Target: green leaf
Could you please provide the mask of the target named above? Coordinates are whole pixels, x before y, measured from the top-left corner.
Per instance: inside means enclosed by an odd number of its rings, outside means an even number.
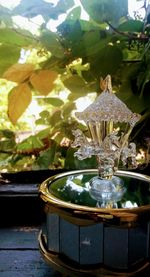
[[[49,136],[51,129],[49,126],[48,128],[46,128],[38,132],[36,135],[39,139],[43,139],[49,137]]]
[[[17,150],[20,151],[29,151],[42,148],[44,145],[42,141],[40,140],[38,136],[31,136],[27,138],[17,145]]]
[[[146,98],[148,98],[149,92],[150,75],[150,73],[149,66],[148,68],[144,68],[146,69],[142,72],[142,69],[140,73],[142,74],[140,74],[138,76],[138,85],[140,89],[140,97],[141,101],[142,99],[146,100]],[[147,101],[147,106],[149,106],[149,104]],[[147,89],[145,88],[147,88],[148,85],[148,92]],[[148,94],[147,96],[146,94],[147,94]],[[147,91],[147,93],[146,92]]]
[[[76,109],[76,107],[75,103],[74,103],[70,101],[64,105],[63,108],[62,114],[64,118],[69,119],[67,118],[71,116],[71,112],[75,109]]]
[[[85,44],[86,48],[94,46],[92,47],[94,47],[96,43],[100,43],[100,30],[94,30],[91,32],[92,31],[86,32],[85,33],[83,36],[83,40]]]
[[[137,20],[129,20],[125,22],[120,25],[119,25],[118,29],[119,31],[128,32],[141,32],[143,31],[144,23],[143,21]]]
[[[36,120],[35,123],[37,125],[47,125],[47,122],[42,118],[40,118]]]
[[[40,114],[40,118],[35,121],[37,122],[34,122],[38,125],[49,125],[49,123],[50,113],[46,110],[42,111]]]
[[[89,21],[81,19],[80,22],[81,28],[83,32],[93,31],[101,29],[99,28],[101,27],[95,24],[94,23],[93,21],[89,20]],[[106,23],[106,25],[105,28],[107,25]],[[103,29],[105,29],[104,27]]]
[[[98,78],[101,76],[105,76],[108,74],[115,74],[116,72],[119,68],[121,64],[123,56],[121,49],[115,45],[108,45],[104,48],[102,48],[98,54],[94,56],[90,56],[89,59],[91,66],[91,70],[96,74]]]
[[[15,46],[2,44],[1,46],[0,44],[0,75],[2,76],[5,70],[9,68],[9,67],[15,63],[17,63],[20,56],[20,48],[18,48]]]
[[[70,42],[73,47],[72,43],[78,44],[78,41],[79,43],[81,36],[82,38],[82,31],[81,27],[80,20],[69,20],[67,21],[66,19],[66,24],[67,22],[69,26],[68,26],[70,30],[70,32],[68,32],[67,37],[67,38]]]
[[[66,20],[61,24],[59,25],[57,29],[58,29],[59,35],[60,33],[63,38],[63,44],[66,49],[71,49],[71,53],[76,57],[81,57],[77,55],[79,54],[78,53],[76,47],[77,49],[78,45],[82,39],[83,32],[81,28],[80,21],[81,20]]]
[[[11,47],[24,47],[30,45],[32,42],[33,44],[33,38],[31,38],[28,36],[27,36],[20,31],[20,34],[18,30],[9,29],[7,28],[3,28],[5,29],[0,29],[0,39],[1,43],[5,43],[6,44],[11,45]]]
[[[10,168],[10,170],[14,172],[14,167],[15,169],[15,171],[30,170],[31,170],[34,163],[35,159],[32,155],[32,157],[30,156],[18,155],[18,158],[14,159],[14,155],[10,161],[10,165],[9,163],[8,168]]]
[[[132,64],[128,64],[123,66],[122,73],[120,70],[121,76],[121,84],[118,91],[117,95],[128,107],[130,109],[134,112],[139,113],[143,112],[146,108],[145,102],[144,99],[140,99],[138,90],[136,76],[138,76],[139,67],[140,69],[141,67],[141,63],[136,64],[134,63]],[[133,84],[134,82],[134,86]]]
[[[80,19],[81,13],[81,8],[82,7],[78,6],[77,7],[70,11],[67,17],[67,20],[72,19],[70,20],[75,20]]]
[[[39,165],[41,169],[49,168],[50,166],[54,161],[56,149],[56,144],[53,140],[53,144],[52,147],[47,150],[40,153],[40,155],[37,160],[37,164]]]
[[[5,169],[8,167],[9,167],[12,156],[11,157],[10,153],[0,153],[0,169],[6,168]]]
[[[61,121],[59,127],[60,131],[63,135],[63,136],[68,138],[71,139],[73,138],[72,130],[77,129],[77,123],[74,119],[74,121],[70,119],[71,122],[68,122],[68,117],[65,121],[64,119],[62,122]]]
[[[39,114],[41,118],[49,117],[50,115],[50,113],[46,110],[42,110],[44,111],[40,112],[40,114]]]
[[[100,30],[92,30],[94,31],[90,31],[86,32],[83,34],[81,39],[74,45],[73,46],[73,50],[74,55],[82,57],[87,57],[94,54],[95,55],[97,55],[100,51],[101,49],[107,45],[110,40],[110,38],[106,32],[106,31],[101,32]]]
[[[6,139],[1,141],[0,142],[0,151],[5,151],[6,152],[13,151],[15,148],[16,144],[14,139]]]
[[[74,153],[78,150],[76,148],[76,150],[72,148],[70,148],[67,150],[67,154],[65,160],[65,166],[64,166],[67,170],[78,169],[79,169],[96,168],[97,166],[96,158],[94,157],[82,160],[83,161],[76,159],[78,158],[74,157]]]
[[[15,133],[12,131],[8,129],[3,129],[5,130],[0,130],[0,139],[5,138],[11,139],[15,139]]]
[[[82,95],[82,96],[86,94],[88,90],[88,89],[85,82],[82,78],[77,75],[74,75],[70,77],[64,81],[63,82],[66,88],[70,90],[73,93],[78,94],[78,97]]]
[[[99,23],[107,21],[114,22],[118,22],[119,18],[123,16],[126,16],[128,12],[128,1],[126,0],[100,0],[102,1],[96,0],[89,1],[85,0],[81,0],[81,4],[82,4],[84,9],[85,9],[92,19]]]
[[[59,123],[59,121],[60,123],[62,119],[61,110],[58,110],[54,111],[54,113],[50,116],[49,121],[49,125],[50,123],[52,127],[53,125],[53,127]]]
[[[63,105],[64,103],[61,99],[54,97],[46,97],[44,100],[44,102],[52,105],[53,106],[58,107]]]
[[[51,52],[53,56],[60,58],[63,58],[64,56],[64,50],[59,40],[60,39],[58,35],[52,32],[48,31],[43,31],[40,38],[41,43]]]

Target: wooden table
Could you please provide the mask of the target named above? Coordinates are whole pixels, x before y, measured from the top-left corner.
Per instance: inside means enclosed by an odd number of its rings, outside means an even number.
[[[46,263],[43,259],[39,250],[38,240],[38,236],[42,223],[44,214],[42,210],[41,203],[38,196],[38,187],[39,183],[11,183],[9,182],[7,183],[0,181],[0,277],[58,277],[63,276],[57,272]]]
[[[33,276],[40,277],[59,277],[63,275],[53,270],[50,266],[46,264],[41,255],[39,251],[38,240],[38,236],[40,228],[39,226],[16,226],[18,227],[1,228],[0,231],[0,276],[3,277],[35,277]]]

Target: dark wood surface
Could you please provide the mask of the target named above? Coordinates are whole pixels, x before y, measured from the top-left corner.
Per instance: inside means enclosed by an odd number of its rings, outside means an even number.
[[[17,183],[4,180],[0,180],[0,277],[58,277],[63,276],[58,272],[57,272],[52,268],[44,261],[42,256],[39,250],[38,237],[41,226],[44,220],[44,214],[41,202],[38,196],[38,187],[41,180],[39,182],[27,183],[24,175],[22,181],[22,183],[20,179]]]
[[[16,226],[18,227],[1,228],[0,231],[0,277],[58,277],[63,276],[52,268],[48,265],[46,263],[43,259],[39,251],[38,238],[40,227],[38,226]]]

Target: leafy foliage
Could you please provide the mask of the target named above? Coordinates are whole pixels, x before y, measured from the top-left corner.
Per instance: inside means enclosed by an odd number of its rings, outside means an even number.
[[[81,18],[81,6],[75,6],[74,0],[59,0],[55,5],[42,0],[27,1],[21,0],[19,5],[11,9],[0,6],[1,23],[0,34],[0,78],[15,82],[13,88],[8,89],[8,117],[12,124],[17,127],[19,121],[26,112],[32,100],[37,99],[38,103],[44,107],[35,123],[33,134],[18,143],[14,137],[8,139],[5,133],[3,133],[4,138],[0,139],[1,159],[5,160],[1,168],[7,167],[11,170],[23,167],[31,168],[70,167],[76,168],[95,166],[94,161],[90,160],[81,163],[74,159],[70,145],[73,138],[71,130],[77,127],[77,123],[72,112],[76,107],[74,101],[94,91],[99,95],[99,79],[111,73],[114,89],[119,97],[135,112],[141,113],[142,117],[133,134],[133,138],[140,144],[141,136],[150,137],[149,129],[150,109],[149,103],[150,99],[149,89],[150,83],[150,76],[149,25],[145,18],[149,18],[147,13],[144,19],[138,18],[131,18],[128,14],[128,0],[95,0],[91,1],[79,0],[89,17],[88,21]],[[64,21],[58,25],[56,33],[52,31],[52,19],[57,20],[63,13],[67,13]],[[62,91],[68,92],[68,98],[64,100],[60,97]],[[19,26],[16,19],[19,15],[25,23]],[[43,18],[40,24],[35,21],[37,17]],[[11,154],[6,153],[5,148],[10,150]],[[33,24],[36,28],[32,30]],[[145,11],[148,12],[148,6]],[[39,131],[42,127],[43,131]]]
[[[99,1],[95,0],[91,1],[81,0],[81,2],[83,6],[88,13],[92,19],[99,23],[109,21],[114,23],[119,21],[120,18],[127,15],[128,7],[128,2],[123,0],[118,1],[114,0],[109,1],[103,0]]]

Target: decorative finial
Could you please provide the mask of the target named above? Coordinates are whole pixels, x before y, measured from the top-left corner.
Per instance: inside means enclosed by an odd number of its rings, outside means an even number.
[[[101,76],[100,81],[100,87],[102,91],[107,91],[112,92],[112,87],[111,76],[109,75],[108,74],[104,80]]]

